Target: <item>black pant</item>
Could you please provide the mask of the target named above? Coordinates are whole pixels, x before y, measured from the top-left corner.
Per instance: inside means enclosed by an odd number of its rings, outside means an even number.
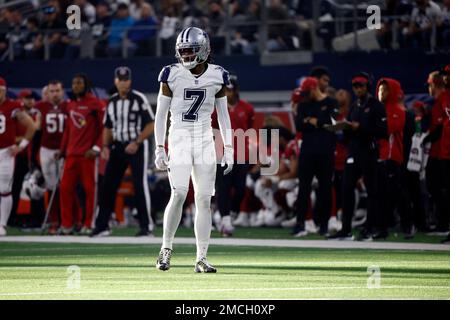
[[[363,177],[365,186],[367,191],[367,218],[364,226],[367,231],[371,232],[374,226],[378,209],[377,206],[377,153],[368,151],[367,152],[363,152],[357,157],[348,157],[346,163],[344,170],[343,185],[343,226],[342,231],[346,233],[350,233],[352,228],[352,220],[355,207],[355,190],[358,180]]]
[[[343,182],[343,170],[336,170],[334,171],[333,180],[333,185],[335,192],[336,204],[336,208],[337,210],[342,209],[343,202],[342,198]]]
[[[224,176],[223,172],[226,167],[222,167],[218,164],[216,177],[217,197],[217,202],[220,213],[222,217],[230,215],[230,210],[238,213],[240,209],[240,205],[243,199],[245,193],[246,179],[249,168],[248,164],[235,164],[231,172]],[[231,198],[231,192],[234,187],[233,195]]]
[[[448,230],[449,226],[449,207],[446,189],[445,185],[446,183],[445,161],[434,158],[430,158],[427,165],[426,172],[426,177],[428,190],[431,196],[435,209],[437,224],[437,228],[441,230]],[[450,168],[446,175],[449,176]]]
[[[140,147],[135,155],[126,154],[124,150],[127,144],[125,143],[114,143],[111,148],[110,157],[108,162],[106,168],[101,189],[99,201],[99,213],[96,222],[96,229],[103,230],[108,228],[108,222],[111,214],[114,210],[115,204],[116,194],[128,165],[131,165],[135,199],[137,209],[140,228],[147,231],[151,222],[150,196],[147,183],[148,148],[148,144],[146,140]]]
[[[408,186],[405,185],[406,181],[406,170],[400,165],[394,161],[390,160],[380,162],[379,171],[379,191],[380,197],[379,199],[381,207],[379,213],[378,227],[381,232],[386,232],[389,226],[395,226],[396,218],[395,214],[396,210],[400,217],[401,226],[404,232],[410,232],[412,225],[412,207],[411,200],[408,193]]]
[[[425,195],[423,191],[422,184],[420,177],[420,173],[408,171],[407,169],[403,168],[402,184],[402,188],[404,188],[407,196],[405,204],[405,210],[411,209],[411,224],[414,224],[420,231],[424,231],[427,225],[425,209]]]
[[[308,210],[308,203],[310,198],[311,188],[311,184],[314,176],[317,177],[319,185],[317,193],[317,198],[315,211],[318,215],[316,220],[320,227],[320,232],[323,233],[327,232],[328,228],[328,221],[331,213],[332,191],[332,181],[334,162],[334,154],[309,154],[304,152],[300,154],[298,167],[299,187],[297,202],[297,224],[300,226],[304,226],[305,217]]]

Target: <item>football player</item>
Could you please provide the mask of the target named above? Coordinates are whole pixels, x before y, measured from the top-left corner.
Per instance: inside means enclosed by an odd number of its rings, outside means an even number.
[[[58,178],[62,169],[61,162],[56,158],[59,151],[65,126],[65,122],[67,117],[66,112],[67,101],[64,100],[64,91],[62,82],[57,80],[53,80],[46,86],[47,90],[48,100],[43,100],[37,103],[37,107],[41,112],[42,117],[40,129],[41,131],[41,136],[39,153],[43,176],[44,176],[46,189],[57,194],[55,201],[51,208],[49,219],[50,224],[49,233],[56,233],[59,223],[59,191],[57,190]]]
[[[0,236],[6,236],[6,227],[11,211],[13,202],[12,197],[12,184],[14,169],[15,156],[26,148],[31,140],[36,130],[35,124],[30,116],[26,112],[22,110],[22,106],[21,102],[11,100],[6,97],[6,89],[7,85],[4,79],[0,77]],[[26,130],[23,138],[17,146],[15,142],[16,136],[16,128],[19,122]]]
[[[229,73],[220,66],[209,63],[210,43],[207,33],[197,27],[190,27],[185,29],[178,35],[175,48],[178,63],[164,67],[159,75],[160,89],[158,97],[155,124],[155,163],[157,168],[161,170],[167,169],[171,186],[171,196],[164,214],[162,247],[156,265],[157,269],[165,271],[169,269],[172,252],[172,243],[182,215],[182,207],[187,195],[191,175],[195,194],[196,213],[194,229],[196,237],[197,253],[194,272],[216,272],[216,268],[207,262],[207,252],[209,244],[211,228],[211,198],[215,192],[216,156],[211,123],[211,114],[216,106],[220,131],[224,145],[224,153],[221,164],[228,167],[224,170],[224,176],[232,170],[233,160],[232,131],[227,106],[226,87],[229,83]],[[165,148],[166,124],[169,110],[171,114],[168,141],[168,157]]]

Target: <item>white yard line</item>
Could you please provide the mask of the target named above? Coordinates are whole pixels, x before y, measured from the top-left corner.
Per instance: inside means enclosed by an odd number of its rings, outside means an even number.
[[[382,286],[379,288],[370,289],[363,286],[338,286],[334,287],[330,286],[326,287],[303,287],[271,288],[244,288],[200,289],[174,289],[152,290],[71,290],[32,292],[22,292],[0,293],[0,296],[22,296],[45,295],[54,295],[65,294],[69,295],[92,294],[112,294],[121,293],[138,294],[147,293],[151,294],[155,293],[196,293],[219,292],[250,292],[257,291],[255,292],[264,291],[303,291],[334,290],[365,290],[374,291],[386,289],[409,289],[407,290],[416,289],[443,289],[450,290],[450,286],[415,286]]]
[[[268,239],[252,239],[230,238],[213,238],[210,245],[242,246],[271,247],[308,248],[337,249],[378,249],[434,251],[450,251],[450,245],[419,243],[376,242],[341,241],[313,240],[290,240]],[[116,237],[94,238],[74,236],[11,236],[9,237],[0,237],[0,242],[21,243],[70,243],[93,244],[155,244],[160,245],[163,239],[159,237],[149,238],[123,237]],[[175,244],[180,244],[195,245],[195,238],[180,237],[175,239]]]

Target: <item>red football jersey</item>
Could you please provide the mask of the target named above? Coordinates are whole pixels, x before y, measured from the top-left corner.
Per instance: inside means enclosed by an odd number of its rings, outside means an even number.
[[[9,147],[15,144],[15,140],[17,128],[18,123],[16,119],[16,113],[20,111],[22,107],[21,103],[17,101],[6,99],[0,106],[0,149]]]
[[[443,118],[443,129],[441,138],[440,151],[440,159],[450,160],[450,89],[446,89],[442,95],[441,103],[441,107]]]
[[[96,144],[100,149],[101,144],[103,125],[103,117],[105,106],[103,102],[91,94],[87,94],[86,96],[80,99],[69,101],[67,105],[67,125],[63,137],[60,149],[61,149],[62,153],[68,156],[82,156]]]
[[[46,101],[42,101],[37,103],[36,108],[38,108],[42,114],[41,129],[42,133],[41,142],[41,146],[50,149],[58,149],[60,148],[65,126],[67,116],[66,111],[67,103],[65,100],[58,105],[54,105],[50,102]]]
[[[236,105],[228,108],[232,130],[242,129],[244,132],[249,129],[253,129],[255,116],[254,108],[251,104],[243,100],[239,100]],[[248,160],[249,154],[249,140],[247,136],[245,139],[245,159],[238,159],[241,161]],[[213,111],[212,118],[212,126],[217,129],[219,128],[218,123],[216,110]],[[235,138],[234,145],[234,155],[236,161],[238,154],[237,151],[237,138]]]

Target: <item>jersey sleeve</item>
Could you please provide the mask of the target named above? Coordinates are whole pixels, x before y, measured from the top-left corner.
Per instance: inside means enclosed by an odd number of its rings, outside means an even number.
[[[105,110],[104,116],[103,119],[103,124],[105,128],[112,129],[113,125],[112,120],[110,116],[109,109],[111,105],[112,108],[112,103],[110,100]]]
[[[140,112],[142,120],[143,125],[145,125],[149,123],[150,122],[154,121],[155,117],[152,109],[145,95],[141,93],[137,93],[141,100],[140,103]]]
[[[222,68],[221,72],[222,78],[222,84],[226,86],[229,86],[230,84],[230,75],[228,71]]]
[[[12,119],[16,119],[18,113],[21,112],[23,105],[23,103],[18,101],[15,101],[12,105],[10,111],[11,109],[11,117]]]

